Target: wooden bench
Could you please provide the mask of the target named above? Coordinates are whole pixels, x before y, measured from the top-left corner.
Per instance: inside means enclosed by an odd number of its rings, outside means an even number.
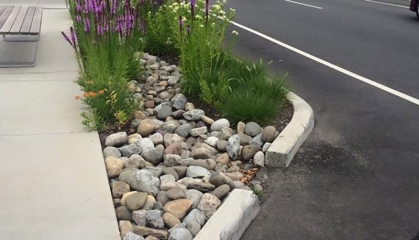
[[[9,42],[38,42],[41,30],[42,16],[43,8],[36,6],[12,6],[0,6],[0,33],[3,37],[4,41]],[[35,60],[33,64],[29,64],[29,66],[35,66]],[[36,54],[36,48],[35,50],[35,56]]]

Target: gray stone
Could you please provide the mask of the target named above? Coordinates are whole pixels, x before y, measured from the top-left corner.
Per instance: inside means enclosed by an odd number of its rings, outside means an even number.
[[[156,148],[145,150],[147,151],[143,151],[143,152],[141,155],[145,160],[153,164],[154,165],[158,165],[163,160],[164,148],[162,145],[158,145]]]
[[[220,140],[216,137],[212,136],[210,137],[208,137],[204,142],[213,147],[216,147],[217,146],[217,142]]]
[[[257,145],[247,145],[243,147],[241,151],[242,159],[246,161],[248,161],[253,158],[253,156],[257,153],[255,152],[261,151],[261,147]]]
[[[253,160],[254,165],[262,167],[264,167],[265,159],[264,153],[261,151],[259,151],[254,155]]]
[[[237,123],[237,131],[238,135],[240,133],[244,134],[245,127],[245,123],[244,123],[240,121],[240,122]]]
[[[136,143],[142,150],[142,151],[146,151],[154,148],[154,145],[152,141],[148,138],[141,138],[143,139],[139,139]]]
[[[223,118],[216,120],[211,126],[211,131],[218,131],[222,129],[224,127],[230,127],[230,123],[227,119]]]
[[[240,152],[240,137],[237,135],[232,135],[228,140],[227,146],[226,148],[227,152],[229,155],[233,160],[235,159],[239,156]]]
[[[252,139],[253,138],[246,134],[239,134],[241,133],[237,134],[239,136],[240,140],[240,145],[248,145],[249,143]]]
[[[190,150],[191,147],[192,149],[192,147],[197,141],[197,139],[193,137],[189,137],[185,142]]]
[[[188,184],[188,188],[193,189],[194,189],[198,190],[202,192],[206,192],[211,191],[215,189],[215,186],[210,183],[204,182],[192,182]]]
[[[164,157],[164,164],[169,167],[181,165],[182,159],[182,157],[178,155],[172,154],[166,154]]]
[[[181,155],[182,149],[181,143],[174,143],[170,145],[164,150],[164,154],[170,154]]]
[[[151,165],[153,164],[149,163],[142,158],[141,156],[134,154],[126,161],[124,163],[125,168],[145,168],[143,167]]]
[[[200,147],[200,148],[204,148],[210,150],[211,154],[214,155],[218,153],[219,151],[215,148],[211,146],[206,143],[202,143]]]
[[[176,187],[173,187],[167,191],[167,195],[170,199],[174,200],[178,199],[182,199],[186,198],[186,191],[182,188],[178,186],[174,186]]]
[[[229,193],[231,189],[229,185],[228,184],[224,184],[220,186],[215,189],[212,193],[214,195],[221,200]]]
[[[112,196],[115,198],[121,198],[123,194],[124,194],[130,191],[130,188],[128,184],[122,181],[115,181],[111,183]]]
[[[217,155],[216,162],[220,163],[224,165],[226,165],[230,162],[230,158],[228,154],[229,153],[224,153]]]
[[[146,221],[149,226],[153,228],[161,229],[164,228],[164,222],[162,216],[162,212],[159,210],[148,210],[146,214]]]
[[[171,200],[169,198],[166,191],[159,191],[159,192],[157,196],[157,201],[163,205],[164,205]]]
[[[189,135],[192,128],[192,125],[190,123],[186,123],[181,125],[175,130],[176,135],[177,133],[178,135],[186,138]]]
[[[121,173],[118,178],[119,178],[119,180],[124,182],[127,183],[128,183],[130,176],[133,172],[137,171],[139,169],[131,169],[127,168],[129,169],[124,169]]]
[[[168,174],[160,176],[160,180],[161,186],[160,184],[160,188],[161,190],[163,185],[168,183],[171,182],[175,182],[175,180],[174,176],[170,175],[171,174]]]
[[[205,115],[205,112],[203,110],[199,109],[195,109],[188,111],[183,114],[184,118],[190,121],[193,121],[200,120],[203,115]]]
[[[192,203],[192,208],[195,209],[198,205],[201,198],[203,194],[203,193],[198,190],[194,189],[188,189],[186,192],[186,198],[190,200]]]
[[[131,215],[131,211],[125,206],[120,206],[115,209],[115,212],[117,220],[122,220],[131,221],[132,217]]]
[[[140,191],[146,192],[153,195],[154,196],[156,196],[159,190],[160,182],[160,180],[152,175],[149,171],[143,170],[139,170],[134,172],[129,176],[127,184],[128,183],[130,186],[133,189]]]
[[[179,176],[179,178],[182,178],[186,176],[187,167],[185,166],[175,166],[173,167],[172,167],[177,173]]]
[[[180,126],[179,122],[175,120],[171,120],[171,121],[164,122],[160,127],[159,125],[159,129],[161,129],[168,133],[175,133],[175,130]]]
[[[157,201],[153,204],[153,209],[160,210],[164,209],[163,208],[163,207],[162,203],[161,203]]]
[[[179,134],[174,134],[168,133],[164,135],[164,141],[165,147],[167,147],[172,144],[175,143],[179,143],[185,140],[184,139],[184,138],[178,135]]]
[[[205,126],[197,128],[195,128],[191,129],[190,132],[191,135],[196,137],[201,135],[207,133],[207,127]]]
[[[168,79],[168,84],[172,86],[177,84],[179,81],[179,76],[169,76]]]
[[[259,124],[258,126],[258,124],[254,122],[250,122],[245,125],[245,130],[244,130],[246,134],[253,137],[259,134],[260,132],[261,134],[261,128]]]
[[[130,144],[119,148],[119,150],[124,157],[129,157],[134,154],[139,154],[143,151],[142,150],[138,145],[134,144]]]
[[[262,139],[262,135],[261,133],[252,138],[249,142],[250,145],[257,145],[261,147],[262,147],[263,143]],[[241,144],[244,145],[246,144]]]
[[[179,174],[171,167],[166,167],[161,170],[163,170],[163,174],[168,174],[172,175],[175,179],[176,182],[179,178]]]
[[[192,209],[189,214],[184,218],[182,222],[186,224],[186,225],[191,222],[195,222],[199,224],[202,227],[205,223],[205,221],[206,217],[204,213],[198,209]]]
[[[151,135],[150,134],[149,138],[153,143],[156,146],[163,143],[163,137],[161,133],[155,133]]]
[[[206,169],[202,167],[198,166],[189,166],[187,170],[186,176],[194,178],[199,178],[206,177],[204,176],[210,175],[210,172]]]
[[[126,132],[119,132],[109,135],[105,140],[105,146],[117,146],[121,145],[129,143],[128,142],[128,136]]]
[[[179,227],[174,229],[171,232],[169,236],[169,240],[192,240],[193,238],[192,234],[190,233],[188,229]]]
[[[140,134],[136,133],[133,134],[129,135],[128,138],[128,144],[132,144],[136,142],[143,137]],[[136,127],[139,125],[135,126]]]
[[[244,177],[243,173],[239,172],[225,172],[227,173],[223,173],[234,181],[238,181],[242,179]]]
[[[228,184],[232,189],[234,188],[234,184],[233,180],[224,174],[225,173],[220,172],[216,172],[216,173],[211,174],[209,181],[212,184],[218,187],[224,184]]]
[[[199,203],[197,208],[205,214],[207,220],[212,216],[221,204],[221,202],[215,195],[207,193],[205,193],[202,197]]]
[[[147,210],[146,210],[140,209],[142,210],[133,211],[132,214],[132,220],[139,226],[145,226],[146,224],[146,220],[145,215],[147,214]]]
[[[242,188],[246,185],[240,181],[234,181],[234,188]]]
[[[144,238],[138,235],[133,233],[134,232],[129,232],[124,236],[123,240],[144,240]]]
[[[103,151],[103,155],[105,159],[110,156],[118,158],[122,157],[121,156],[121,152],[116,148],[112,146],[110,146],[106,147]]]
[[[228,142],[225,140],[218,140],[216,146],[219,151],[224,152],[227,150],[227,146]]]
[[[219,132],[217,136],[220,140],[226,140],[230,138],[234,133],[234,130],[228,127],[224,127],[220,129]]]
[[[276,132],[277,132],[275,127],[271,126],[267,126],[269,127],[265,127],[262,132],[262,141],[265,142],[270,142],[270,143],[274,141],[275,140]]]
[[[158,167],[150,166],[146,166],[148,167],[144,167],[143,170],[150,172],[154,177],[159,178],[162,174],[162,168]]]
[[[164,119],[169,116],[171,115],[172,111],[172,107],[170,103],[168,102],[163,102],[154,108],[154,113],[157,117],[159,119]]]
[[[263,145],[262,152],[267,152],[272,143],[266,143],[264,144]]]
[[[178,119],[183,118],[183,114],[186,112],[183,110],[178,110],[173,112],[172,112],[171,116],[176,119]]]
[[[188,222],[187,224],[186,222],[186,227],[192,235],[193,237],[197,235],[201,229],[201,226],[196,222]]]
[[[171,100],[171,104],[172,103],[174,108],[178,110],[180,109],[184,109],[186,102],[187,104],[187,98],[181,93],[176,94]]]
[[[141,120],[140,124],[138,125],[137,132],[138,133],[143,137],[145,137],[152,133],[155,129],[156,127],[156,123],[151,119],[143,119],[145,120]]]
[[[192,150],[191,155],[194,159],[208,159],[212,157],[213,157],[213,155],[209,149],[203,148],[196,148]]]
[[[131,194],[126,198],[125,203],[126,206],[129,210],[134,211],[139,209],[143,207],[147,200],[148,194],[143,192],[133,192],[135,193]]]

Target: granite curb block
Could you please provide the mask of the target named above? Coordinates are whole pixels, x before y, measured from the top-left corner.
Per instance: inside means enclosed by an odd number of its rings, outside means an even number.
[[[252,192],[254,191],[239,189],[234,189],[221,206],[207,222],[195,238],[193,240],[239,240],[246,229],[257,215],[260,210],[259,198]]]
[[[268,167],[288,167],[295,154],[311,132],[314,126],[314,115],[312,109],[308,103],[294,93],[291,92],[287,94],[288,100],[292,103],[294,110],[293,116],[290,122],[282,132],[278,136],[271,145],[267,151],[265,160]]]

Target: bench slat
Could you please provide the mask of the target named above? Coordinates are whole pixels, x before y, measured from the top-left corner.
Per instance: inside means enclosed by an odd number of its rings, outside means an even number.
[[[43,8],[41,7],[36,7],[35,13],[33,18],[32,25],[30,30],[30,34],[32,34],[36,35],[40,33],[42,20],[42,14]]]
[[[15,6],[11,12],[5,23],[3,25],[0,30],[0,33],[8,33],[10,30],[12,26],[15,21],[18,14],[21,8],[20,6]]]
[[[6,7],[2,14],[0,16],[0,28],[2,28],[2,27],[8,18],[10,14],[13,9],[13,6],[9,6],[7,7]]]
[[[25,18],[22,25],[20,32],[22,34],[29,34],[30,32],[31,24],[32,26],[33,16],[34,16],[36,7],[34,6],[30,6],[32,7],[29,7]]]
[[[12,27],[11,26],[10,34],[19,34],[24,20],[27,14],[28,8],[29,7],[23,6],[25,7],[22,7]]]
[[[0,16],[6,8],[6,6],[0,6]]]

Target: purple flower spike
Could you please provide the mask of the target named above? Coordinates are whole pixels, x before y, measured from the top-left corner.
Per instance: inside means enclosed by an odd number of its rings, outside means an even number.
[[[103,34],[103,29],[100,25],[99,23],[97,26],[97,32],[99,36],[102,36]]]
[[[81,7],[80,3],[77,3],[76,9],[78,10],[76,11],[80,13],[82,11],[82,7]]]
[[[209,0],[205,0],[205,8],[206,18],[206,22],[208,22],[209,10]]]
[[[76,47],[72,44],[72,43],[69,37],[63,32],[61,32],[61,33],[66,41],[74,48]]]
[[[81,16],[79,15],[77,15],[76,18],[77,23],[81,23]]]
[[[90,30],[90,22],[88,18],[85,18],[84,20],[85,26],[84,27],[84,31],[87,32]]]
[[[196,0],[191,0],[191,13],[192,19],[193,19],[195,11]]]
[[[76,44],[76,35],[73,27],[70,27],[70,32],[71,40],[73,44],[72,44],[75,48]]]

